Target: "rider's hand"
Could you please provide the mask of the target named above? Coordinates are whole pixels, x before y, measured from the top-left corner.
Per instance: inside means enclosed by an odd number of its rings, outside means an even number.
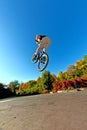
[[[38,45],[40,42],[39,40],[35,40]]]

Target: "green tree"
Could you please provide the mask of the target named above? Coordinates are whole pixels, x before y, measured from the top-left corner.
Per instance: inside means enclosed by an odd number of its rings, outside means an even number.
[[[35,80],[31,80],[28,82],[29,88],[31,88],[35,86],[37,82]]]
[[[85,63],[87,63],[87,55],[85,55],[84,58]]]
[[[17,80],[13,80],[15,81],[10,82],[8,86],[11,92],[15,94],[16,94],[16,89],[18,89],[20,85],[19,81]]]
[[[4,86],[1,82],[0,85],[0,90],[4,89]]]
[[[52,88],[53,79],[49,71],[45,71],[42,73],[41,82],[42,84],[45,88],[46,89],[49,91],[53,89]]]
[[[11,84],[15,87],[13,88],[18,88],[20,84],[18,80],[15,80],[9,83]]]

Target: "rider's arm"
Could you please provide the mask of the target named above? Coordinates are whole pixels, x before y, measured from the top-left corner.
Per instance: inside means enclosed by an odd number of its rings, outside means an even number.
[[[40,43],[37,49],[35,54],[38,55],[41,49]]]
[[[40,42],[39,40],[35,40],[38,45]]]

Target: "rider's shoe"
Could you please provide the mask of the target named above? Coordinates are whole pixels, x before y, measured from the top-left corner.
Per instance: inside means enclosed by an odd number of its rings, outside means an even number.
[[[37,56],[35,53],[32,59],[33,61],[36,60]]]

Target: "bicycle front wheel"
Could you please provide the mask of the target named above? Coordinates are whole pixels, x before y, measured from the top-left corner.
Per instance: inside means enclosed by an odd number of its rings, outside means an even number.
[[[40,72],[44,70],[47,66],[49,61],[49,58],[47,54],[43,54],[39,60],[38,63],[38,71],[40,71]]]

